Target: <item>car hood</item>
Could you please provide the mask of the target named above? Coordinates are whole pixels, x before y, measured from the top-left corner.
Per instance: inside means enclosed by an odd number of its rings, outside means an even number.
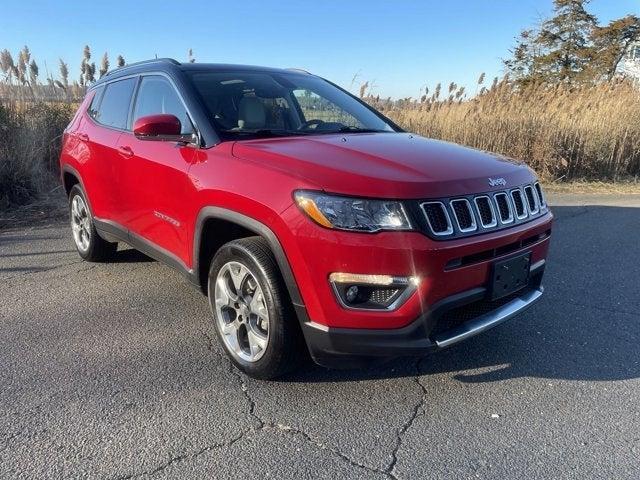
[[[389,198],[434,198],[492,191],[512,187],[533,181],[535,177],[532,171],[522,163],[494,154],[468,148],[446,142],[427,139],[416,135],[403,133],[363,133],[345,135],[333,134],[263,139],[236,142],[233,147],[234,156],[260,163],[298,177],[315,187],[329,192],[361,196]],[[506,186],[501,180],[494,186],[489,180],[504,179]]]

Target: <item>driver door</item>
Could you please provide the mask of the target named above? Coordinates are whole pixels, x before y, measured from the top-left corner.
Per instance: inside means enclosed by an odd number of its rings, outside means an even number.
[[[126,222],[131,235],[140,237],[176,257],[184,264],[189,264],[190,252],[188,245],[188,215],[193,213],[189,210],[194,193],[194,186],[188,175],[189,166],[196,160],[197,148],[172,142],[153,140],[141,140],[135,137],[132,131],[132,126],[138,118],[155,114],[172,114],[180,120],[183,134],[194,133],[194,128],[186,109],[174,86],[168,78],[160,75],[144,75],[139,83],[129,128],[118,140],[118,149],[129,154],[123,188],[126,196],[127,213]]]

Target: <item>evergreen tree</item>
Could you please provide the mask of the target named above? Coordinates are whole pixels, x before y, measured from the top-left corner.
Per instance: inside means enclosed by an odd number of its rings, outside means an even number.
[[[534,82],[551,84],[560,83],[591,83],[611,79],[630,44],[640,38],[640,19],[634,15],[611,21],[608,26],[599,26],[596,18],[585,9],[590,0],[554,0],[554,12],[552,17],[544,21],[539,28],[523,31],[511,52],[511,58],[503,61],[509,77],[522,84]]]
[[[612,21],[606,26],[596,28],[594,32],[594,60],[591,66],[594,78],[609,80],[615,75],[617,68],[629,47],[633,42],[640,39],[640,18],[634,15],[627,15],[626,17]]]
[[[542,55],[538,56],[535,61],[537,66],[543,74],[549,78],[556,78],[560,81],[571,82],[577,79],[591,60],[592,49],[590,40],[597,25],[597,18],[586,11],[585,6],[589,0],[554,0],[554,16],[544,22],[536,39],[536,44],[540,45],[545,51]]]

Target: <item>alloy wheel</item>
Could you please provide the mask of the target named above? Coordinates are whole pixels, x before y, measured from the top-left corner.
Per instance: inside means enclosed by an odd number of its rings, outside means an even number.
[[[84,199],[79,195],[75,195],[72,200],[71,207],[71,224],[74,240],[78,249],[82,252],[86,252],[89,247],[91,239],[91,223],[89,212]]]
[[[265,353],[269,339],[269,315],[263,292],[254,274],[243,263],[232,261],[223,265],[217,275],[214,292],[216,318],[216,322],[224,342],[230,352],[237,358],[246,362],[257,362]]]

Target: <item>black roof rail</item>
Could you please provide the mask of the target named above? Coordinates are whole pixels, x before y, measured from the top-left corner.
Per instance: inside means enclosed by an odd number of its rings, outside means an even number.
[[[156,58],[158,59],[153,59],[131,63],[124,66],[113,69],[107,72],[105,76],[108,76],[116,72],[121,72],[132,67],[135,67],[148,64],[159,63],[170,63],[174,65],[180,65],[180,62],[172,58]]]
[[[308,71],[300,68],[286,68],[287,71],[289,71],[303,73],[311,75],[312,74]]]

